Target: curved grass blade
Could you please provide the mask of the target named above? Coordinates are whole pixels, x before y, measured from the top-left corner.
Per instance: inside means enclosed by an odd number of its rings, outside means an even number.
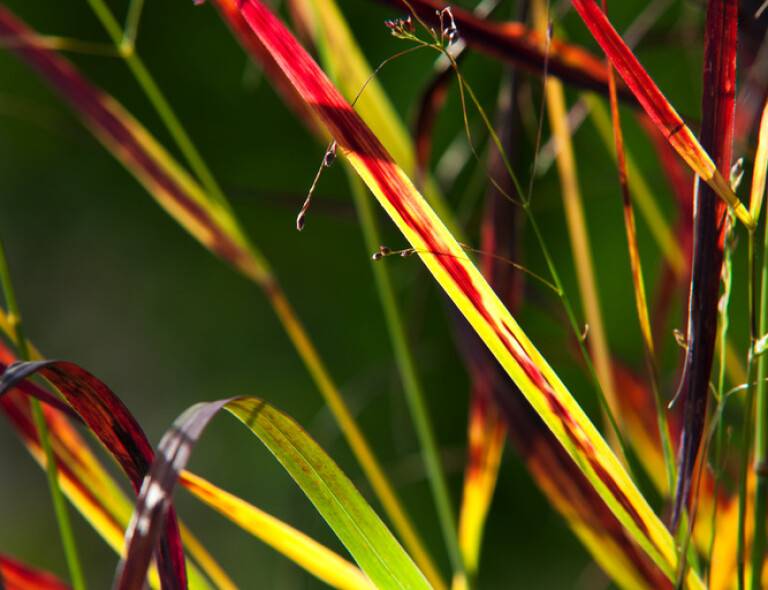
[[[4,590],[70,590],[70,587],[52,574],[41,570],[32,568],[22,562],[3,554],[0,554],[0,588],[4,588]]]
[[[143,485],[126,539],[126,558],[119,569],[116,587],[121,590],[136,587],[131,584],[143,578],[167,512],[171,506],[171,497],[176,482],[203,430],[218,412],[225,408],[247,426],[269,449],[302,489],[375,585],[381,588],[429,588],[427,581],[345,475],[314,441],[291,419],[258,398],[233,398],[193,405],[179,417],[160,442],[157,456]]]
[[[230,520],[275,549],[333,587],[352,590],[370,587],[370,583],[356,567],[297,530],[198,476],[186,471],[181,474],[180,483],[199,500],[217,510]],[[130,520],[133,510],[132,505],[90,452],[87,446],[64,417],[44,406],[47,420],[51,426],[52,442],[60,470],[59,474],[63,491],[112,548],[120,554],[124,548],[124,531]],[[37,443],[27,400],[19,392],[31,395],[35,385],[26,381],[16,385],[14,389],[0,397],[0,408],[7,416],[33,455],[42,461],[42,451]],[[190,554],[220,590],[233,590],[237,587],[210,557],[207,552],[187,528],[180,521],[180,530],[182,539]],[[196,568],[188,562],[191,588],[208,588]],[[0,362],[11,365],[16,359],[0,342]],[[43,400],[47,405],[68,407],[68,414],[74,412],[69,406],[47,394]],[[153,570],[150,581],[157,588],[157,575]],[[4,329],[2,309],[0,310],[0,328]],[[75,413],[76,420],[81,421],[80,416]]]
[[[699,183],[695,194],[694,215],[694,240],[691,285],[688,318],[688,345],[683,375],[679,391],[683,403],[684,423],[680,441],[680,460],[673,517],[673,526],[678,522],[682,509],[687,506],[705,424],[710,378],[717,334],[717,322],[720,282],[726,226],[726,206],[717,197],[715,189]],[[736,77],[737,4],[726,0],[710,0],[707,14],[707,28],[705,40],[704,94],[702,105],[702,124],[701,144],[711,153],[720,172],[728,177],[731,167],[734,121],[734,92]]]
[[[73,427],[68,417],[72,417],[80,424],[83,419],[68,405],[56,398],[45,398],[43,410],[50,429],[53,450],[59,470],[59,482],[65,495],[110,547],[118,553],[122,552],[124,533],[132,512],[132,505],[123,491],[90,450],[87,444]],[[27,397],[36,386],[25,380],[0,397],[0,409],[9,421],[35,460],[44,468],[45,458],[34,428]],[[215,586],[223,590],[233,590],[235,586],[226,574],[183,523],[179,523],[182,540],[190,555]],[[188,559],[189,588],[205,590],[210,587],[205,577],[192,562]],[[0,364],[11,365],[18,360],[0,340]],[[4,311],[0,308],[0,330],[11,338],[11,330]],[[34,346],[28,341],[28,348],[34,361],[43,358]],[[159,587],[157,572],[153,567],[151,579],[153,587]],[[67,410],[59,409],[60,404]]]
[[[748,229],[753,229],[755,225],[753,218],[732,190],[729,183],[720,171],[717,165],[668,101],[611,24],[595,0],[573,0],[572,4],[592,34],[651,119],[682,158],[712,189],[725,202],[731,207],[738,218]]]
[[[128,477],[137,494],[154,456],[151,446],[141,428],[125,406],[103,383],[73,363],[57,361],[19,362],[9,367],[1,366],[4,372],[0,381],[0,395],[18,383],[34,374],[39,374],[52,383],[79,414],[91,430],[118,462]],[[170,514],[158,552],[158,567],[163,588],[187,588],[185,561],[175,513]]]
[[[451,6],[460,37],[465,40],[469,47],[509,62],[513,66],[521,67],[535,75],[541,75],[546,60],[549,73],[567,83],[607,93],[607,71],[604,64],[592,54],[578,46],[557,41],[550,45],[549,55],[545,56],[545,38],[519,22],[497,23],[479,18],[467,11]],[[438,12],[448,5],[442,0],[378,0],[396,7],[406,13],[410,12],[409,6],[428,24],[439,28]],[[632,94],[622,85],[619,92],[632,101]]]
[[[245,0],[240,7],[242,15],[303,98],[316,112],[338,143],[338,147],[372,191],[422,260],[515,382],[628,533],[670,579],[674,576],[677,559],[671,535],[651,509],[606,443],[551,368],[541,356],[441,222],[363,122],[279,20],[259,0]],[[700,587],[700,580],[691,573],[687,581],[689,587]]]

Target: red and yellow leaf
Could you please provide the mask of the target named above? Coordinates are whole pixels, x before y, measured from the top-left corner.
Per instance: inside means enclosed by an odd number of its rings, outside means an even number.
[[[670,579],[674,576],[677,558],[672,538],[592,423],[492,290],[409,180],[320,69],[279,20],[259,0],[218,0],[218,4],[238,7],[243,17],[302,98],[313,110],[335,139],[341,152],[363,179],[439,283],[451,298],[510,376],[629,535]],[[688,587],[700,587],[700,582],[693,573],[688,575]]]
[[[737,216],[748,228],[754,229],[755,223],[749,212],[731,189],[730,184],[719,170],[717,165],[668,101],[611,24],[595,0],[573,0],[573,6],[613,64],[615,68],[651,119],[678,153],[694,171],[711,187],[713,191],[731,207]]]

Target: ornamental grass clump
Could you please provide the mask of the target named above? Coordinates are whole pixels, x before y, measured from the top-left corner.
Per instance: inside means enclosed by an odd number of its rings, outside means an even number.
[[[318,160],[314,171],[290,163],[292,174],[306,177],[306,193],[297,197],[295,227],[305,235],[321,224],[325,176],[343,170],[365,244],[382,315],[433,508],[433,533],[417,526],[409,498],[395,480],[355,411],[356,401],[335,380],[251,228],[212,171],[165,94],[136,48],[144,2],[131,0],[123,26],[103,0],[87,2],[112,42],[109,46],[42,34],[0,3],[0,44],[44,80],[93,136],[197,242],[260,289],[330,412],[355,462],[343,469],[299,423],[282,411],[280,393],[215,392],[182,412],[154,447],[131,409],[132,392],[115,393],[104,381],[76,362],[48,359],[31,343],[12,278],[16,246],[0,247],[0,273],[6,306],[0,311],[0,406],[11,428],[47,474],[67,570],[68,582],[0,552],[0,576],[7,588],[86,588],[90,572],[68,514],[75,508],[116,553],[113,588],[232,588],[264,585],[230,575],[204,534],[193,535],[174,505],[175,489],[182,488],[322,582],[336,588],[484,588],[483,555],[498,549],[481,541],[495,510],[512,518],[526,507],[492,503],[507,442],[547,502],[563,519],[604,574],[582,579],[583,587],[757,589],[768,579],[765,561],[768,490],[768,345],[768,235],[760,218],[768,164],[768,80],[749,20],[762,18],[748,2],[708,0],[696,38],[703,58],[701,116],[682,116],[630,47],[669,9],[669,0],[657,0],[640,13],[625,40],[613,26],[607,1],[579,0],[556,8],[543,0],[483,1],[470,8],[435,0],[385,0],[392,17],[380,25],[392,51],[371,68],[353,26],[334,0],[285,0],[292,28],[262,0],[209,0],[205,18],[219,17],[315,144]],[[237,419],[265,446],[306,496],[341,544],[323,542],[186,469],[195,447],[211,420],[223,410]],[[469,378],[466,449],[459,499],[446,463],[434,411],[456,401],[431,387],[406,304],[429,278]],[[621,229],[621,247],[594,238],[594,198],[581,189],[592,171],[580,166],[578,127],[589,116],[607,150],[612,209],[602,217]],[[88,79],[64,53],[94,53],[123,62],[153,111],[152,125],[143,123],[96,82]],[[385,80],[425,58],[436,65],[421,72],[412,133],[387,95]],[[604,290],[605,276],[618,271],[598,264],[608,248],[620,253],[631,288],[629,302],[616,301]],[[621,358],[608,315],[619,304],[638,331],[638,358]],[[641,170],[631,155],[639,130],[646,133],[675,196],[665,205],[662,174]],[[476,89],[472,55],[501,64],[495,101]],[[127,494],[80,433],[91,433],[120,467],[133,493]],[[542,309],[563,327],[542,340],[525,323],[529,309]],[[593,37],[592,47],[566,39],[565,18]],[[556,166],[556,200],[541,201],[548,163]],[[562,364],[578,366],[588,387],[568,385]],[[275,138],[247,137],[272,151],[292,150]],[[551,225],[553,205],[564,223],[564,247],[552,248],[562,229]],[[687,310],[674,333],[669,320],[674,303]],[[418,277],[404,287],[394,274],[405,265]],[[731,305],[733,285],[744,290],[745,305]],[[238,464],[252,450],[238,447],[227,458]],[[248,105],[247,115],[260,122],[270,113]],[[301,239],[286,223],[282,244]],[[745,339],[728,326],[741,322],[749,327]],[[305,291],[339,288],[335,284],[306,284]],[[671,367],[675,343],[680,346],[679,367]],[[673,207],[680,211],[674,225],[666,218]]]

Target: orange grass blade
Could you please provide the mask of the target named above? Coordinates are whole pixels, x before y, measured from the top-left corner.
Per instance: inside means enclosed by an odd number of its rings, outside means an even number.
[[[302,97],[335,138],[341,151],[372,191],[422,260],[515,382],[628,533],[670,579],[674,576],[677,559],[671,535],[654,513],[597,430],[550,367],[529,340],[451,235],[378,141],[311,58],[279,20],[259,0],[244,0],[237,4],[244,18]],[[700,580],[691,572],[687,581],[689,587],[700,587]],[[218,4],[230,5],[236,0],[217,0]]]
[[[41,570],[32,568],[25,564],[4,554],[0,554],[0,588],[7,590],[70,590],[70,587],[52,574]]]
[[[653,391],[656,404],[658,434],[663,450],[665,471],[667,476],[666,486],[661,488],[666,494],[670,494],[675,478],[674,458],[666,414],[667,409],[659,390],[659,377],[656,363],[655,348],[648,307],[642,265],[639,251],[632,196],[630,191],[627,162],[616,87],[616,79],[613,68],[609,65],[609,98],[614,139],[616,160],[623,207],[624,219],[637,314],[644,346],[644,355],[650,386]],[[606,0],[602,0],[603,12],[607,14]]]
[[[728,182],[704,148],[668,101],[611,24],[595,0],[573,0],[573,6],[635,96],[654,123],[662,132],[668,141],[686,162],[712,189],[721,198],[732,208],[739,219],[747,228],[752,229],[756,226],[750,213],[732,190]]]

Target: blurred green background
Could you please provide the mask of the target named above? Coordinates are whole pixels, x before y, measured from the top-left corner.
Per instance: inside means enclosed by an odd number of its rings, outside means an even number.
[[[297,419],[340,464],[378,508],[309,377],[259,290],[206,252],[170,219],[34,74],[6,52],[0,50],[0,235],[6,243],[29,336],[48,357],[76,361],[103,379],[125,401],[155,443],[177,415],[195,402],[239,394],[260,395]],[[324,150],[303,128],[252,66],[211,7],[193,7],[191,1],[147,1],[137,46],[231,200],[249,235],[264,250],[434,554],[447,570],[446,557],[370,271],[370,253],[364,247],[343,171],[337,166],[324,174],[304,233],[296,233],[293,222]],[[480,587],[588,588],[600,580],[585,551],[538,492],[513,451],[505,459],[486,535]],[[387,260],[397,285],[457,504],[465,446],[468,379],[454,345],[446,304],[416,258]],[[577,158],[611,349],[627,366],[643,369],[615,168],[590,123],[576,134]],[[255,438],[227,416],[216,419],[194,454],[190,468],[340,550],[339,544],[302,494]],[[0,424],[0,551],[67,576],[43,474],[5,423]],[[637,52],[677,109],[696,119],[700,102],[702,2],[673,2]],[[178,512],[242,587],[313,588],[322,586],[303,571],[179,491]],[[540,287],[531,286],[519,320],[574,393],[596,417],[593,389],[575,360],[559,303]],[[100,41],[108,39],[84,1],[11,0],[6,4],[39,32]],[[117,97],[175,153],[173,145],[123,63],[116,58],[71,56],[92,80]],[[534,187],[535,209],[573,300],[578,300],[556,173],[551,169]],[[375,64],[403,47],[382,24],[398,13],[371,0],[338,0],[369,60]],[[418,95],[430,79],[432,56],[422,52],[388,66],[379,77],[403,116],[410,123]],[[108,588],[117,561],[113,554],[79,516],[73,516],[90,587]],[[627,115],[626,136],[670,221],[674,216],[673,201],[648,140]],[[471,55],[463,69],[488,109],[493,110],[501,68],[484,57]],[[460,130],[460,112],[454,96],[441,116],[436,139],[438,154]],[[661,259],[643,221],[639,221],[642,250],[651,294]],[[646,4],[644,0],[612,1],[611,18],[622,30]],[[598,51],[575,14],[568,12],[560,22],[571,39]],[[671,392],[677,355],[669,328],[665,338],[665,389]],[[448,196],[454,205],[473,196],[464,173]],[[527,237],[525,261],[534,271],[545,272],[537,246]],[[402,247],[404,242],[381,213],[387,246]],[[522,177],[532,156],[530,138],[524,135]],[[529,95],[538,109],[541,83],[532,77]],[[477,207],[467,230],[477,244]],[[109,4],[122,16],[128,1],[114,0]],[[734,329],[744,332],[739,315]],[[673,325],[681,326],[677,307]]]

